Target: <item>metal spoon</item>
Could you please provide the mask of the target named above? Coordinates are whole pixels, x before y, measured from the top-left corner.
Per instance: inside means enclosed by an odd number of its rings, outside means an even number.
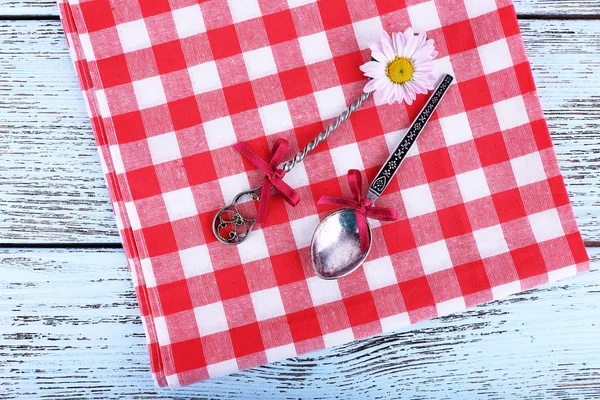
[[[310,248],[312,265],[317,276],[327,280],[339,279],[351,273],[361,265],[368,255],[372,242],[371,231],[369,225],[369,247],[366,252],[361,251],[358,227],[354,209],[342,209],[331,214],[320,223],[313,235]],[[370,186],[366,197],[372,201],[377,200],[390,183],[410,149],[417,139],[450,86],[454,78],[447,74],[441,82],[408,130],[404,138],[392,153]]]

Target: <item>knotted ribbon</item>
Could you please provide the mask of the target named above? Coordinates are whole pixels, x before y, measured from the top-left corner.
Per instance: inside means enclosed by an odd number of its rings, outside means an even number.
[[[300,197],[296,191],[283,181],[286,172],[278,166],[284,159],[289,147],[289,142],[283,138],[279,138],[272,149],[271,154],[271,158],[268,163],[243,143],[235,143],[234,148],[250,161],[250,162],[260,170],[265,173],[260,194],[259,206],[256,221],[259,224],[265,222],[267,214],[267,208],[271,192],[273,186],[284,198],[290,205],[295,206],[299,203]]]
[[[367,217],[382,221],[393,221],[397,219],[398,215],[395,209],[379,207],[373,207],[373,201],[362,196],[362,177],[360,171],[356,170],[349,170],[347,176],[348,182],[353,198],[346,198],[331,196],[323,196],[319,199],[318,204],[338,205],[345,208],[354,209],[359,232],[360,246],[362,252],[368,251],[369,247],[369,231]]]

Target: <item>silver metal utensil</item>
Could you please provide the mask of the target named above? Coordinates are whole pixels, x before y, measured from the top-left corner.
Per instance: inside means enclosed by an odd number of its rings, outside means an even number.
[[[351,273],[361,265],[368,255],[372,242],[371,231],[367,222],[369,245],[366,251],[361,251],[359,230],[354,209],[342,209],[331,214],[320,223],[313,235],[310,248],[312,265],[315,272],[319,277],[327,280],[338,279]],[[424,128],[450,86],[454,78],[450,75],[446,75],[431,96],[425,106],[409,128],[405,136],[390,156],[381,169],[369,188],[366,198],[375,202],[385,190],[398,170],[402,162]]]
[[[256,202],[260,201],[261,186],[251,190],[242,192],[236,195],[231,203],[220,210],[215,216],[213,220],[213,232],[216,238],[222,243],[230,245],[238,245],[245,241],[251,232],[256,223],[256,218],[248,217],[244,216],[239,207],[243,202],[248,200]],[[332,133],[358,109],[371,95],[371,93],[362,93],[360,97],[355,101],[333,121],[329,124],[325,130],[317,135],[314,140],[307,144],[305,148],[299,152],[291,159],[283,164],[280,168],[286,173],[288,173]]]

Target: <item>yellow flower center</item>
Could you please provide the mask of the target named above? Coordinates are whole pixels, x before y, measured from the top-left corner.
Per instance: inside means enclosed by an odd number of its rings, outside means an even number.
[[[386,70],[387,77],[393,82],[398,84],[402,84],[411,80],[413,76],[414,70],[413,64],[408,58],[400,57],[396,57],[394,60],[388,63]]]

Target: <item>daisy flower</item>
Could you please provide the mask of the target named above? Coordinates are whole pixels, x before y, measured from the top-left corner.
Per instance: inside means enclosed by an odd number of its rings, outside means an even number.
[[[373,78],[365,85],[364,93],[374,92],[375,101],[380,104],[406,101],[410,106],[416,98],[417,94],[424,94],[433,89],[436,78],[433,72],[433,60],[438,54],[434,47],[434,40],[426,38],[426,33],[415,35],[412,28],[408,28],[404,33],[394,33],[390,36],[383,30],[380,43],[371,43],[369,46],[372,52],[372,60],[359,67],[366,77]]]

